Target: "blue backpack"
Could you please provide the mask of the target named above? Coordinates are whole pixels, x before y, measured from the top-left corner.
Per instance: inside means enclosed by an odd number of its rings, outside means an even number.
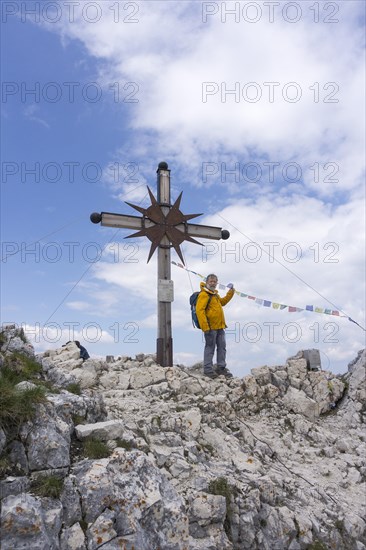
[[[189,300],[191,308],[191,315],[193,327],[196,328],[201,329],[198,319],[196,311],[196,305],[198,297],[201,291],[196,291],[190,296]],[[209,298],[206,306],[206,310],[212,298],[212,296],[210,293]]]

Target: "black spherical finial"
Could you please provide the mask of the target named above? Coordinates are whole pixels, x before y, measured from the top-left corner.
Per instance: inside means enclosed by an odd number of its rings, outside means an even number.
[[[168,170],[168,164],[166,162],[162,161],[163,162],[160,162],[158,166],[158,170]]]
[[[96,212],[95,212],[91,214],[90,217],[91,222],[96,224],[101,222],[102,218],[101,214]]]
[[[222,230],[221,233],[221,237],[223,240],[227,240],[230,236],[230,232],[227,230]]]

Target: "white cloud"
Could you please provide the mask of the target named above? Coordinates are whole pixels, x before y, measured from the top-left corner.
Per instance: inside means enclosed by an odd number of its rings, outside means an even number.
[[[35,115],[40,111],[38,110],[40,110],[38,105],[34,104],[29,104],[31,105],[26,106],[23,111],[26,118],[32,121],[36,122],[41,125],[48,129],[50,128],[50,126],[47,121],[40,117]]]
[[[303,166],[333,161],[340,166],[341,177],[338,182],[331,181],[327,171],[320,185],[307,176],[306,186],[322,196],[331,195],[338,190],[357,189],[364,172],[364,79],[362,26],[356,26],[357,16],[361,14],[359,2],[347,2],[336,18],[325,12],[320,15],[320,22],[327,16],[334,20],[338,18],[338,23],[314,23],[314,14],[307,5],[299,22],[293,25],[277,15],[274,23],[269,23],[267,15],[255,24],[246,23],[242,17],[238,24],[230,16],[224,24],[219,16],[208,18],[207,24],[202,23],[201,7],[191,2],[140,2],[136,23],[118,25],[105,15],[99,23],[91,24],[81,18],[74,22],[63,21],[62,35],[81,40],[90,54],[100,61],[100,80],[106,87],[112,82],[136,82],[139,87],[138,102],[130,112],[129,126],[139,132],[132,146],[145,146],[150,155],[163,151],[182,164],[196,165],[229,152],[237,161],[263,155],[272,161],[296,160]],[[213,83],[209,88],[216,92],[202,100],[203,82]],[[247,83],[257,83],[257,90],[263,97],[256,103],[247,101],[256,94],[256,86],[246,87]],[[238,103],[233,94],[220,95],[236,86],[239,91]],[[273,102],[269,101],[270,86],[272,82]],[[291,102],[298,92],[299,102]],[[147,131],[154,133],[149,137],[143,134]]]
[[[119,263],[103,262],[99,262],[93,266],[94,277],[116,288],[120,288],[125,289],[126,293],[123,298],[126,303],[132,302],[137,303],[138,299],[142,300],[146,303],[153,303],[156,299],[156,260],[154,256],[146,266],[146,260],[148,253],[149,247],[142,245],[136,258],[138,262],[123,262]]]
[[[82,301],[71,301],[66,303],[67,307],[68,307],[71,309],[79,311],[83,311],[88,309],[90,308],[90,304],[86,302]]]

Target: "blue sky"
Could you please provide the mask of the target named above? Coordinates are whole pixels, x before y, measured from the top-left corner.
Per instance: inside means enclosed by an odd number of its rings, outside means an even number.
[[[273,6],[262,2],[9,2],[2,2],[2,204],[1,217],[2,263],[1,290],[2,322],[13,322],[24,326],[37,351],[58,347],[70,339],[79,339],[93,356],[154,353],[156,337],[156,257],[146,264],[150,243],[145,239],[125,240],[128,231],[93,225],[88,218],[92,211],[135,213],[124,201],[148,207],[147,184],[155,192],[157,163],[167,161],[171,170],[172,200],[183,190],[181,208],[184,213],[205,213],[196,221],[229,229],[229,241],[204,241],[203,247],[188,243],[182,246],[188,268],[200,274],[217,273],[222,283],[234,282],[236,290],[271,301],[304,308],[308,305],[340,310],[365,327],[365,139],[364,4],[360,2],[282,2]],[[341,373],[365,343],[365,332],[345,318],[302,311],[274,310],[237,295],[226,307],[228,365],[237,376],[245,376],[253,366],[280,364],[301,349],[320,348],[324,367]],[[201,359],[203,344],[200,332],[192,328],[187,298],[199,286],[200,278],[172,266],[175,297],[173,309],[174,362],[190,365]],[[173,250],[172,260],[179,261]]]

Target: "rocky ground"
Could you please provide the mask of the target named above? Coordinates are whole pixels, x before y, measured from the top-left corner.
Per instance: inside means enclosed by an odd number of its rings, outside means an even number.
[[[0,374],[11,368],[19,371],[20,357],[27,357],[38,364],[37,380],[19,382],[17,392],[27,392],[39,383],[47,386],[45,396],[37,405],[34,416],[14,428],[4,414],[0,438],[0,469],[3,475],[0,484],[2,550],[38,549],[85,550],[197,550],[366,549],[365,498],[366,464],[366,436],[364,428],[366,408],[365,351],[360,352],[342,377],[326,371],[309,371],[301,352],[283,365],[255,368],[244,378],[210,380],[204,377],[201,366],[162,368],[151,355],[139,355],[134,358],[122,357],[110,362],[79,359],[79,349],[73,344],[34,357],[33,349],[15,328],[8,328],[1,333]],[[104,442],[108,452],[104,458],[87,458],[84,444],[90,440]],[[41,480],[59,480],[59,492],[41,496],[37,488]]]

